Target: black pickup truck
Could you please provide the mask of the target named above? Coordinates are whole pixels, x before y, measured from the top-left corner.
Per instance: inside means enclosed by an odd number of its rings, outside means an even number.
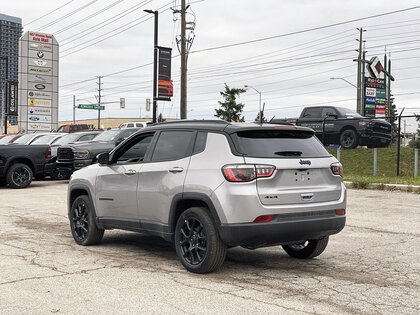
[[[359,145],[371,147],[385,147],[389,145],[391,141],[391,124],[382,119],[377,119],[364,117],[349,109],[345,108],[329,106],[318,106],[314,107],[305,107],[298,119],[274,119],[269,123],[290,123],[311,128],[315,131],[316,136],[322,141],[324,145],[341,145],[342,148],[347,149],[355,148]]]
[[[112,129],[104,131],[91,141],[85,141],[81,143],[76,143],[69,145],[60,146],[57,150],[57,160],[55,164],[58,171],[66,176],[68,176],[77,170],[96,162],[96,158],[98,154],[110,151],[136,131],[141,128],[127,128],[125,129]]]
[[[12,188],[24,188],[30,185],[34,177],[36,178],[41,177],[50,176],[53,169],[53,163],[51,163],[51,150],[49,145],[18,145],[6,145],[0,146],[0,182],[5,182]]]

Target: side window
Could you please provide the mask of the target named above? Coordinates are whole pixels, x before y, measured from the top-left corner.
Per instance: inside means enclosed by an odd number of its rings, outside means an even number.
[[[324,118],[330,115],[337,115],[337,113],[335,109],[334,108],[330,108],[326,107],[328,108],[323,108],[322,111],[322,117]]]
[[[197,135],[194,147],[193,154],[195,154],[203,152],[205,150],[207,138],[207,132],[198,132]]]
[[[127,125],[128,128],[133,128],[134,127],[134,123],[130,123],[128,124]]]
[[[136,127],[138,128],[142,128],[144,126],[140,123],[136,123]]]
[[[321,116],[321,108],[317,107],[313,107],[315,108],[308,108],[306,109],[304,114],[304,118],[320,118]]]
[[[147,136],[139,138],[138,141],[134,142],[132,146],[127,146],[127,148],[121,152],[120,152],[116,158],[117,163],[121,164],[124,163],[134,163],[143,161],[145,155],[152,139],[154,135],[147,135]]]
[[[193,141],[195,132],[191,131],[165,131],[160,134],[152,157],[152,161],[165,161],[176,160],[181,159],[191,154]]]

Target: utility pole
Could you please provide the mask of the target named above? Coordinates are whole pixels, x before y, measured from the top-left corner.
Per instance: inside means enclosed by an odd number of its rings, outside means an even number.
[[[391,76],[392,78],[391,69],[391,60],[389,56],[388,63],[388,68],[387,70],[389,74],[387,77],[388,81],[387,88],[387,104],[388,116],[387,114],[390,123],[394,122],[391,116],[392,115],[391,100]]]
[[[361,76],[362,64],[362,52],[363,36],[363,32],[364,32],[363,28],[356,28],[358,29],[360,34],[359,37],[359,47],[358,51],[357,68],[357,112],[362,115],[363,115],[362,110],[362,89],[361,84],[362,80]]]
[[[365,48],[363,48],[363,58],[362,63],[361,82],[361,115],[364,116],[365,114],[365,94],[364,96],[365,90],[365,70],[366,66],[365,62],[366,54]]]
[[[186,34],[186,0],[181,0],[181,85],[180,108],[180,113],[181,119],[187,119],[187,69]]]
[[[102,77],[100,76],[98,76],[98,87],[99,85],[98,92],[98,107],[99,105],[98,112],[98,131],[100,128],[100,124],[101,114],[100,110],[101,102],[101,81]]]
[[[77,96],[73,95],[73,124],[75,124],[75,120],[76,104],[76,97]]]

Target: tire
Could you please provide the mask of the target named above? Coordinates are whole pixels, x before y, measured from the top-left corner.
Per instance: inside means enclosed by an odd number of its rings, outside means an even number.
[[[193,207],[182,213],[177,222],[175,230],[175,247],[178,257],[185,268],[190,272],[202,274],[212,272],[221,267],[226,257],[227,247],[223,242],[220,237],[211,217],[205,208]]]
[[[26,164],[20,163],[16,163],[11,166],[7,172],[6,179],[7,184],[12,188],[18,189],[25,188],[30,185],[33,179],[33,173],[31,168]]]
[[[71,232],[74,239],[77,244],[85,246],[99,244],[103,237],[104,230],[97,227],[95,221],[92,204],[88,196],[83,195],[76,198],[71,207],[69,216]]]
[[[327,246],[329,239],[328,235],[324,238],[317,240],[311,240],[304,242],[300,244],[288,245],[284,245],[282,246],[288,255],[295,258],[304,259],[308,259],[313,258],[320,255],[324,251]]]
[[[70,178],[70,176],[69,172],[61,171],[59,169],[55,168],[54,169],[51,173],[51,175],[50,175],[53,180],[66,180]]]
[[[340,144],[342,148],[347,149],[353,149],[357,147],[358,146],[359,138],[357,132],[352,129],[347,129],[343,131],[342,131],[340,135]]]

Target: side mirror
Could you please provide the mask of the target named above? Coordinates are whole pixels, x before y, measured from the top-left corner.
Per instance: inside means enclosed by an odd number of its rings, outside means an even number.
[[[338,115],[336,114],[331,113],[327,113],[327,117],[331,117],[337,119],[338,117]]]
[[[109,157],[109,153],[107,152],[103,152],[105,153],[100,153],[97,157],[98,163],[101,165],[106,165],[110,164]]]

